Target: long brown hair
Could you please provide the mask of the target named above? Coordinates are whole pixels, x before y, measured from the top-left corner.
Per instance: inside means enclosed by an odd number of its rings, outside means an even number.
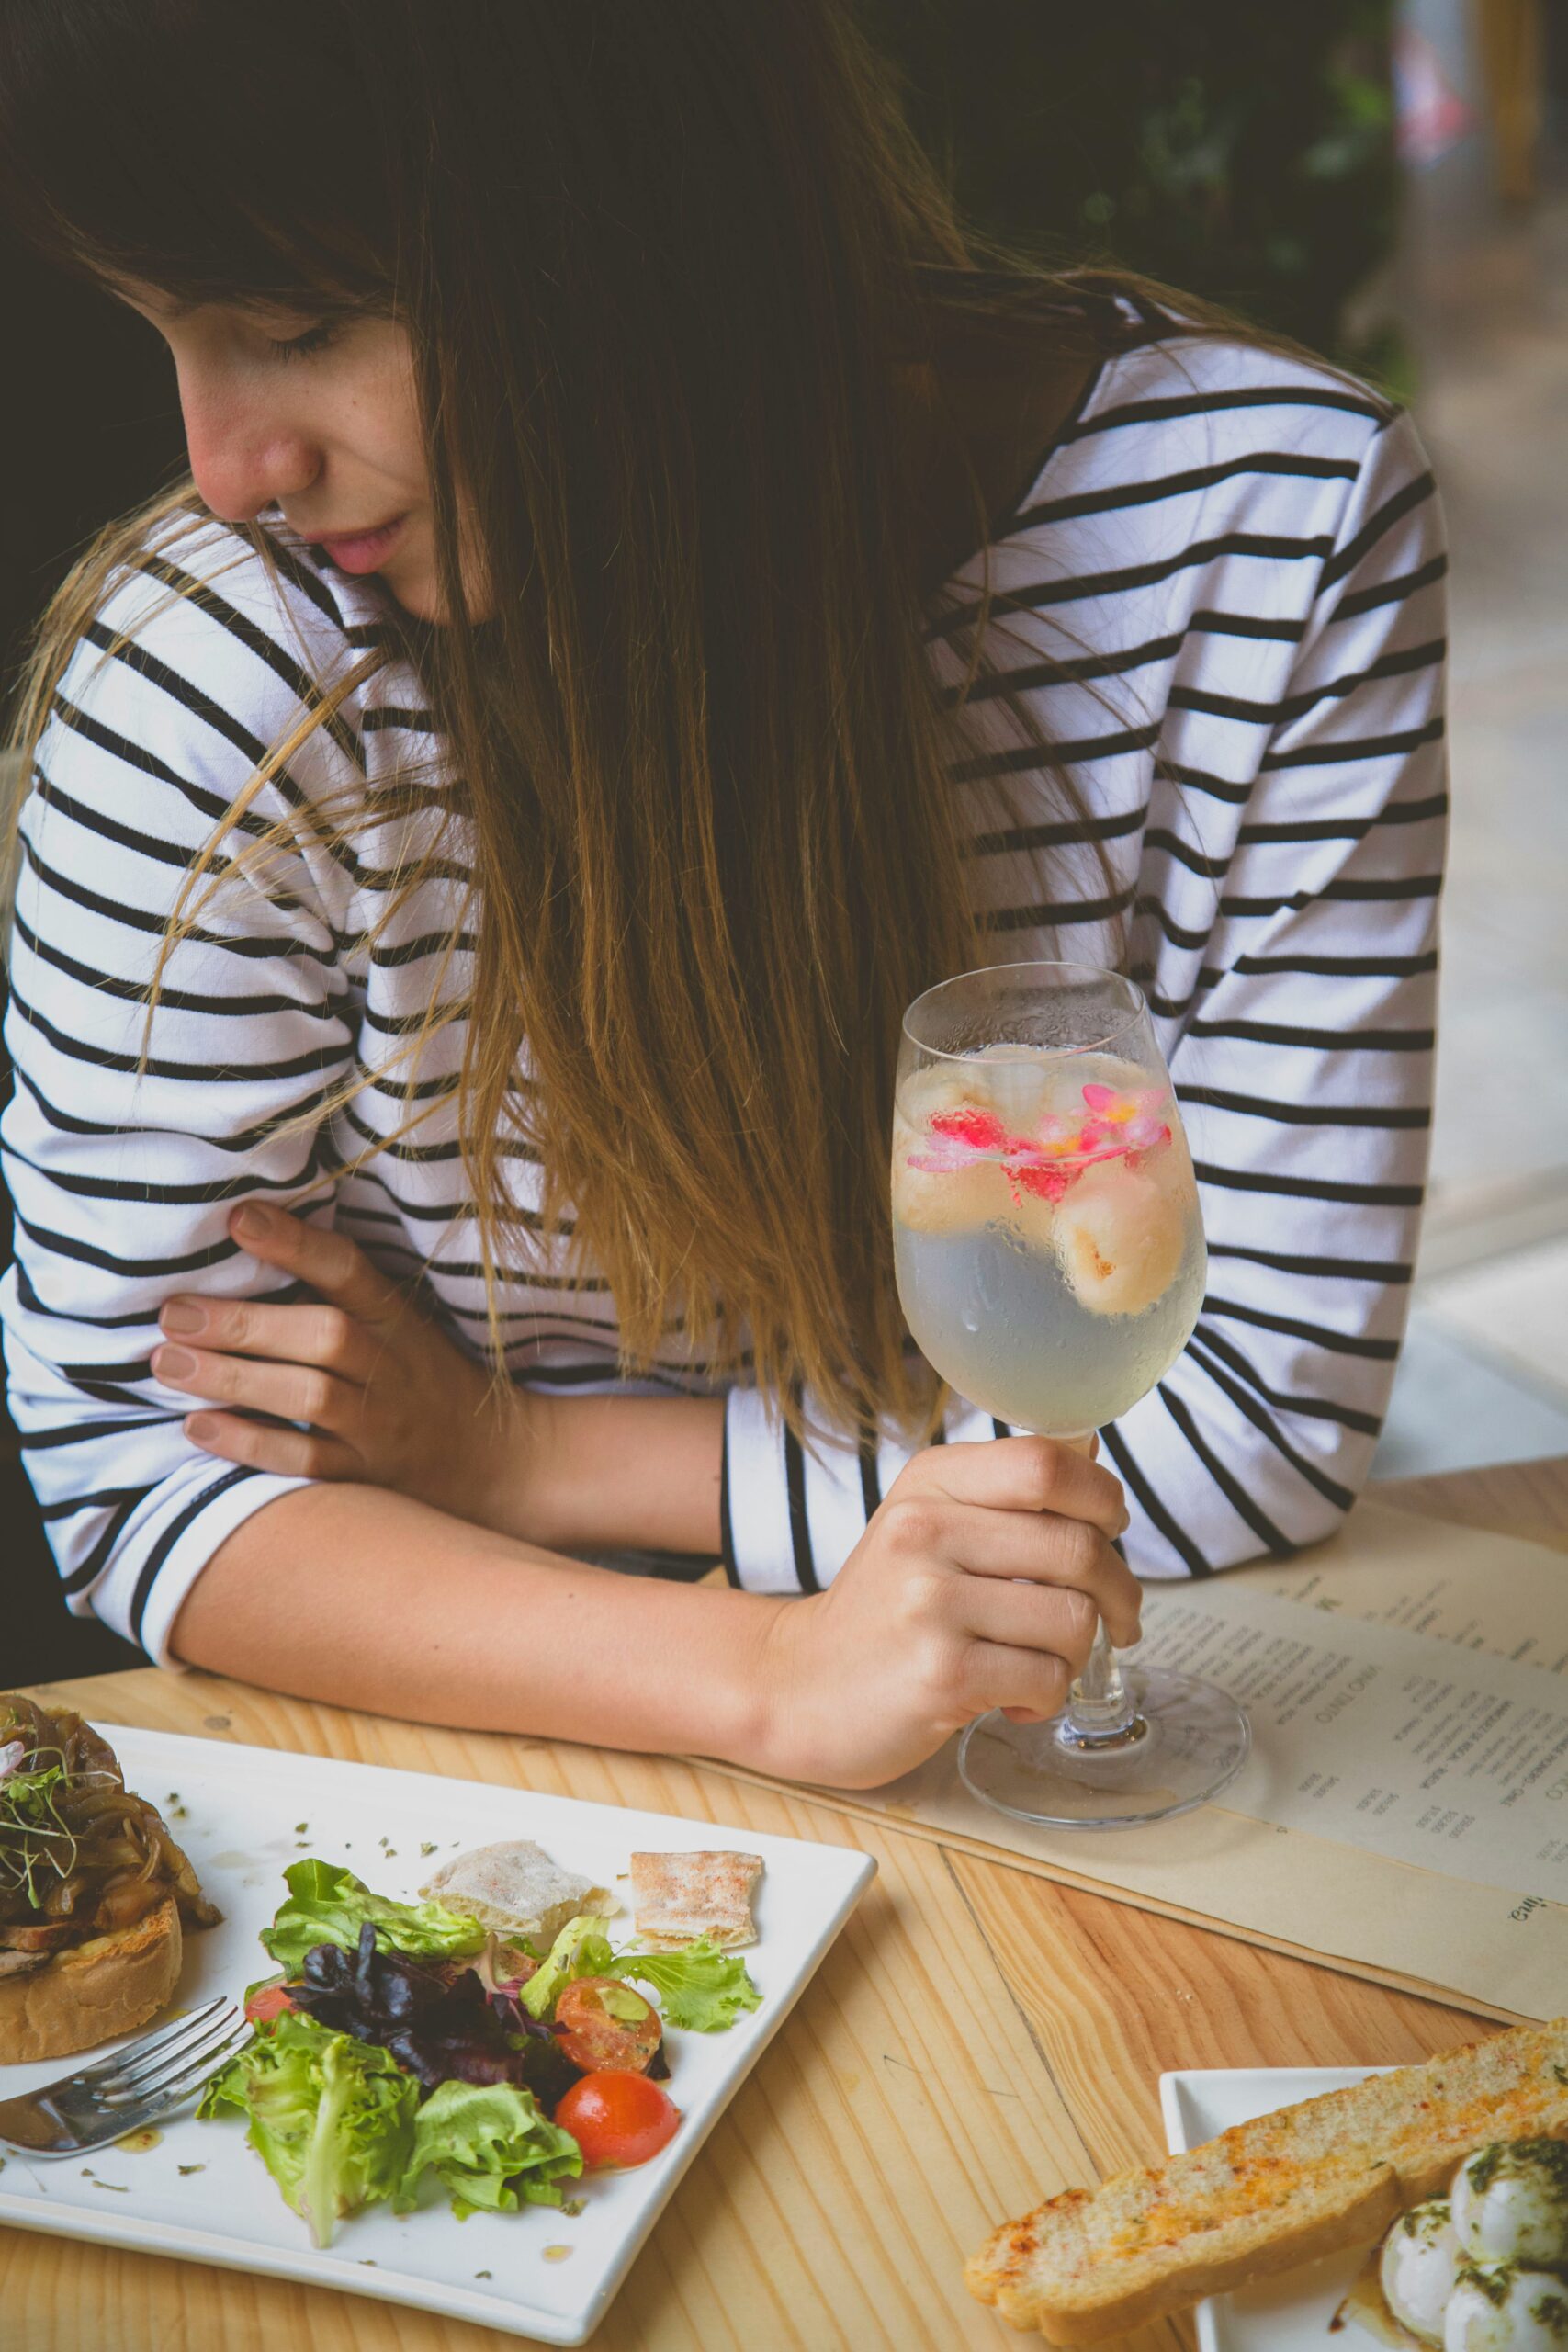
[[[441,721],[472,883],[451,938],[474,937],[471,987],[431,1019],[468,1013],[460,1110],[465,1164],[487,1265],[525,1262],[532,1247],[502,1177],[517,1148],[541,1160],[546,1232],[571,1211],[578,1260],[609,1279],[628,1367],[648,1361],[678,1311],[720,1369],[750,1351],[758,1380],[786,1403],[804,1381],[844,1420],[914,1420],[926,1405],[888,1272],[887,1126],[901,1009],[932,981],[980,960],[948,771],[953,739],[930,670],[905,386],[963,318],[1040,317],[1043,334],[1095,343],[1094,304],[1035,274],[982,269],[841,1],[276,0],[261,14],[215,0],[16,0],[0,17],[0,173],[27,232],[69,266],[181,298],[393,314],[411,331],[426,425],[444,602],[452,618],[420,641],[420,672]],[[100,539],[45,619],[21,732],[30,752],[63,664],[115,568],[202,514],[186,484]],[[467,516],[491,595],[482,624],[465,618],[458,555]],[[215,852],[288,745],[253,778],[193,878],[209,888],[227,868]],[[321,725],[379,657],[372,652],[301,716]],[[189,879],[171,936],[195,914]]]

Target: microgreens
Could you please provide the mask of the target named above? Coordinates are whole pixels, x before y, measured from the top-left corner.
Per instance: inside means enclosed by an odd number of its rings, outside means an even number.
[[[59,1813],[57,1795],[68,1778],[63,1763],[39,1763],[36,1758],[29,1768],[11,1770],[0,1783],[0,1888],[11,1893],[24,1887],[30,1907],[42,1907],[38,1873],[45,1870],[62,1882],[71,1877],[78,1853],[78,1839]]]

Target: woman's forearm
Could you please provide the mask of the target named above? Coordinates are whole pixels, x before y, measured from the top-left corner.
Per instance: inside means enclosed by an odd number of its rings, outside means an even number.
[[[515,1471],[486,1522],[536,1545],[586,1550],[648,1549],[717,1556],[720,1549],[720,1491],[725,1408],[724,1398],[602,1396],[555,1398],[520,1390],[516,1398],[527,1430]]]
[[[259,1510],[225,1540],[186,1598],[175,1624],[172,1646],[181,1661],[299,1696],[418,1721],[561,1737],[618,1747],[760,1758],[768,1747],[768,1678],[761,1660],[772,1621],[784,1603],[719,1589],[623,1576],[561,1558],[379,1488],[323,1483],[291,1491]]]

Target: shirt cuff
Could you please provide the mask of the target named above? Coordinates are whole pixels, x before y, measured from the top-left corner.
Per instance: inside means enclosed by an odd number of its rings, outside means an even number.
[[[183,1666],[169,1645],[179,1608],[221,1544],[259,1508],[310,1481],[252,1471],[241,1465],[201,1486],[197,1492],[160,1489],[151,1510],[129,1523],[116,1559],[91,1595],[93,1613],[144,1648],[157,1666],[178,1671]]]

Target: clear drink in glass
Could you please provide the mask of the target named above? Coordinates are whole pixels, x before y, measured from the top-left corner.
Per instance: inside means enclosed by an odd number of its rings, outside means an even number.
[[[1084,1446],[1159,1383],[1186,1345],[1201,1306],[1207,1264],[1195,1178],[1171,1084],[1140,991],[1120,976],[1093,967],[1036,963],[988,967],[931,989],[906,1014],[894,1118],[892,1207],[898,1295],[912,1334],[937,1372],[959,1394],[1010,1426]],[[1062,1714],[1046,1725],[1014,1725],[996,1712],[970,1726],[960,1746],[960,1770],[974,1792],[1002,1810],[1051,1826],[1127,1826],[1182,1812],[1213,1795],[1241,1769],[1250,1744],[1245,1714],[1217,1688],[1156,1668],[1120,1669],[1102,1632]]]

